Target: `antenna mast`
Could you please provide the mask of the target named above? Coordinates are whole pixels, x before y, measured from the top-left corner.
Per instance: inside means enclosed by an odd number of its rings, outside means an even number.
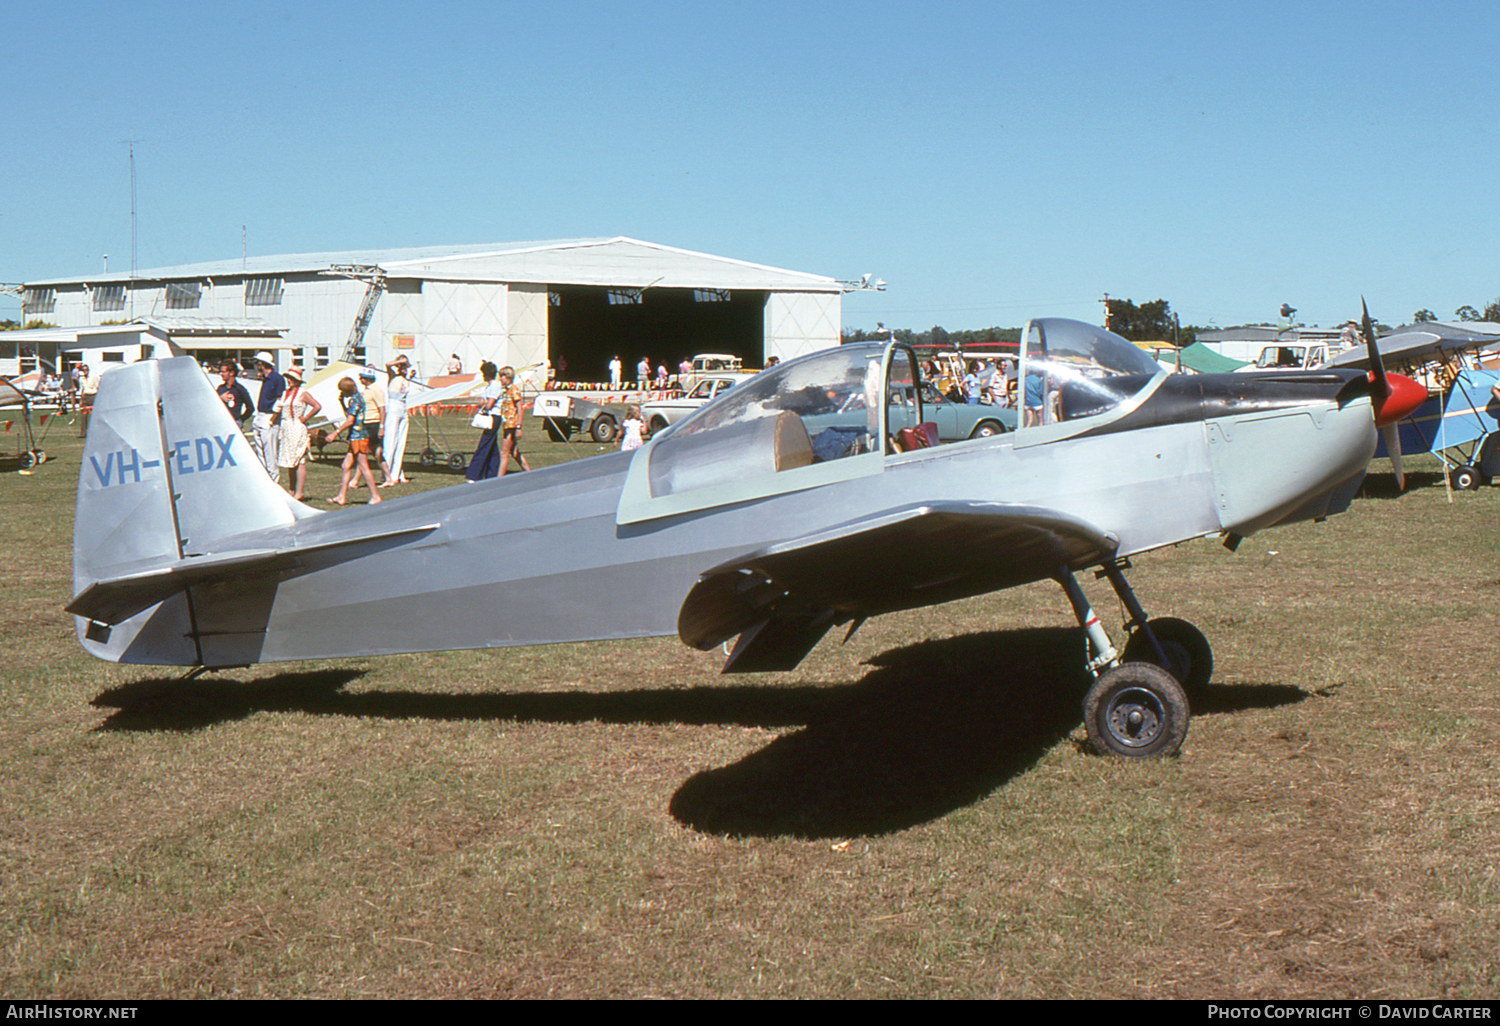
[[[129,163],[130,171],[130,205],[131,227],[131,251],[130,274],[131,279],[136,276],[137,260],[137,233],[136,200],[137,195],[136,182],[136,172],[133,153],[133,136],[128,142]]]

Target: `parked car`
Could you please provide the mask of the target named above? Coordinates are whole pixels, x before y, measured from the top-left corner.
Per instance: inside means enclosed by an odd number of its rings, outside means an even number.
[[[744,372],[742,358],[729,354],[699,354],[692,357],[690,373],[679,376],[678,387],[686,392],[695,390],[700,383],[711,377],[720,378],[724,377],[741,378],[753,376],[754,372]]]
[[[923,383],[923,420],[937,423],[939,439],[945,442],[992,436],[1016,429],[1018,415],[1014,409],[992,405],[956,403],[941,394],[929,383]]]
[[[549,439],[556,441],[566,441],[576,432],[587,434],[596,442],[606,445],[614,440],[619,430],[619,416],[603,406],[586,399],[560,392],[538,394],[532,409],[533,416],[542,419]]]
[[[1264,346],[1254,363],[1236,369],[1240,371],[1252,371],[1272,369],[1283,370],[1308,369],[1321,366],[1330,356],[1327,345],[1277,344]]]
[[[657,432],[696,410],[751,375],[717,375],[701,380],[687,395],[674,399],[652,401],[642,404],[642,413],[650,431]]]

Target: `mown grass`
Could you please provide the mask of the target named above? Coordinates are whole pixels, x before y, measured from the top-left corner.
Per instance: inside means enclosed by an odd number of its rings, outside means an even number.
[[[690,651],[673,639],[266,666],[181,682],[164,672],[96,663],[77,648],[68,616],[71,509],[80,446],[55,429],[45,444],[55,459],[27,478],[0,462],[0,606],[10,650],[0,683],[0,993],[13,997],[773,997],[1494,997],[1500,990],[1500,886],[1493,860],[1500,831],[1500,712],[1489,667],[1500,618],[1500,488],[1447,500],[1431,465],[1399,499],[1382,473],[1346,515],[1256,535],[1235,554],[1203,541],[1142,558],[1130,579],[1151,611],[1196,621],[1213,640],[1217,666],[1180,758],[1137,764],[1087,755],[1078,721],[1082,641],[1059,590],[1045,585],[871,621],[845,645],[829,639],[795,673],[720,679],[717,654]],[[528,431],[533,466],[597,450],[547,443]],[[456,482],[456,473],[412,470],[418,489]],[[336,470],[317,466],[310,495],[333,494]],[[1105,587],[1085,581],[1107,622],[1118,623]]]

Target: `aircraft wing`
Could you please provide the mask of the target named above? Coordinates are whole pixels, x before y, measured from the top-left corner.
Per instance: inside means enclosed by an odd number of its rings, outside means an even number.
[[[486,384],[478,374],[471,376],[471,380],[454,382],[438,387],[433,387],[413,381],[407,401],[409,407],[436,404],[468,395]]]
[[[1383,363],[1410,363],[1435,359],[1443,354],[1481,348],[1497,341],[1497,335],[1477,332],[1445,324],[1434,324],[1421,329],[1409,330],[1376,339]],[[1324,367],[1345,367],[1369,370],[1370,364],[1368,347],[1363,345],[1346,350],[1325,363]]]
[[[27,401],[27,396],[18,383],[14,382],[10,379],[0,379],[0,406],[24,406]]]
[[[1113,556],[1118,539],[1082,519],[1039,507],[983,502],[943,502],[899,508],[766,547],[713,568],[702,575],[679,611],[678,636],[686,643],[704,651],[738,634],[742,637],[724,672],[788,669],[796,665],[834,623],[981,594],[1053,576],[1061,568],[1079,569]]]

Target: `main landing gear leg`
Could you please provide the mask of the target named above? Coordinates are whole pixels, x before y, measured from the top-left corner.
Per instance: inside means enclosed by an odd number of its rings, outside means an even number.
[[[1139,654],[1140,647],[1147,646],[1165,663],[1172,648],[1160,639],[1160,621],[1149,622],[1121,574],[1124,563],[1107,564],[1101,575],[1108,576],[1130,613],[1135,631],[1127,645],[1122,662],[1070,570],[1061,567],[1056,577],[1068,598],[1079,623],[1088,634],[1092,656],[1087,667],[1097,678],[1085,696],[1083,707],[1084,727],[1095,752],[1135,758],[1176,754],[1187,732],[1189,717],[1188,701],[1178,680],[1152,658]]]
[[[1088,662],[1087,669],[1097,677],[1099,668],[1116,663],[1118,654],[1071,571],[1061,568],[1056,577],[1070,602],[1075,616],[1087,635],[1093,657]]]
[[[1097,575],[1109,579],[1130,618],[1125,625],[1130,634],[1122,659],[1126,662],[1141,661],[1151,663],[1168,671],[1186,691],[1193,692],[1207,685],[1212,675],[1213,661],[1211,648],[1205,636],[1192,624],[1180,619],[1169,617],[1149,619],[1121,572],[1129,566],[1126,561],[1115,561],[1104,566]]]

